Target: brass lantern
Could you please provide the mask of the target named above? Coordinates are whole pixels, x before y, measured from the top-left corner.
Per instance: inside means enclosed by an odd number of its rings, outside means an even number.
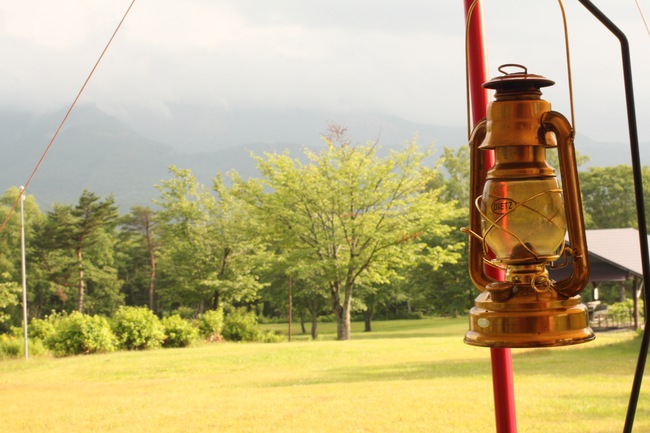
[[[579,295],[588,282],[588,258],[573,141],[575,132],[564,116],[551,110],[550,103],[542,99],[540,89],[555,83],[543,76],[531,74],[522,65],[504,65],[498,70],[504,74],[485,83],[483,87],[495,90],[494,101],[487,106],[487,118],[477,125],[470,137],[471,169],[470,239],[469,262],[471,278],[480,292],[470,313],[470,328],[463,341],[472,345],[494,347],[536,347],[569,345],[593,340],[594,335],[589,326],[588,312]],[[547,270],[559,262],[572,267],[570,276],[561,281],[552,281]],[[546,151],[557,147],[560,164],[561,187],[554,169],[546,160]],[[502,269],[505,276],[504,281],[497,281],[486,274],[484,264]],[[484,150],[493,150],[495,163],[487,172]],[[505,66],[522,68],[523,72],[505,73]],[[567,232],[570,246],[564,245]]]

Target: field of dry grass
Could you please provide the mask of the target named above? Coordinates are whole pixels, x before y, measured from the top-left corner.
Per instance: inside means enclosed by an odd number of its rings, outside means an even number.
[[[416,321],[375,322],[375,331],[364,335],[356,323],[352,341],[333,342],[334,327],[325,323],[321,328],[323,338],[312,342],[300,337],[289,343],[263,344],[204,344],[189,348],[59,358],[41,357],[0,361],[0,430],[8,432],[51,433],[78,431],[107,432],[419,432],[495,432],[489,349],[466,346],[461,342],[466,328],[466,319],[429,319]],[[564,348],[525,350],[513,350],[518,427],[521,432],[606,433],[622,431],[640,340],[632,332],[600,333],[595,342]],[[650,401],[648,386],[644,386],[635,424],[635,431],[650,431]]]

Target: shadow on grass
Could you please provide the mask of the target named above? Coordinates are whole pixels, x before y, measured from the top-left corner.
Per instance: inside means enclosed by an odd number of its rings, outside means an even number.
[[[277,382],[273,386],[281,387],[291,385],[315,385],[344,383],[402,381],[462,377],[466,378],[471,376],[482,377],[490,374],[490,368],[489,362],[473,360],[456,360],[445,362],[428,362],[370,366],[359,366],[330,369],[319,372],[308,378],[301,380],[297,383],[286,381]]]
[[[513,358],[516,374],[553,376],[560,377],[580,375],[602,375],[628,377],[633,373],[634,363],[638,354],[639,337],[632,340],[576,349],[567,348],[521,349],[521,351],[513,350]],[[359,382],[424,380],[446,378],[466,378],[491,376],[490,350],[486,348],[485,359],[461,359],[425,362],[342,367],[329,369],[317,372],[312,377],[301,380],[298,384],[285,381],[275,383],[274,386],[349,383]]]
[[[360,322],[352,322],[352,340],[400,339],[459,336],[461,339],[467,328],[467,318],[427,318],[419,320],[374,320],[372,326],[373,330],[369,332],[364,332],[364,324]],[[319,324],[319,340],[336,340],[336,324],[329,322]],[[310,340],[309,333],[293,332],[292,339],[299,341]],[[286,327],[276,327],[271,329],[286,335]],[[300,330],[299,325],[295,325],[293,329]]]
[[[355,340],[365,340],[388,339],[400,339],[423,338],[440,337],[438,338],[451,337],[458,337],[462,340],[462,334],[452,328],[447,332],[442,332],[438,329],[434,329],[428,332],[418,331],[409,333],[405,332],[396,333],[390,332],[365,332],[353,334],[352,339]]]
[[[379,331],[367,332],[358,331],[352,333],[351,340],[355,341],[372,340],[396,340],[422,338],[441,338],[458,337],[462,342],[463,334],[464,333],[451,329],[447,332],[442,332],[439,330],[433,330],[425,332],[420,331],[395,333],[393,332],[383,332]],[[328,333],[320,333],[317,339],[319,341],[336,341],[336,335]],[[292,341],[310,341],[311,339],[310,334],[292,334]]]
[[[520,368],[524,369],[529,374],[549,374],[568,375],[591,374],[595,375],[606,374],[610,376],[629,376],[633,373],[637,359],[641,340],[638,335],[631,339],[607,344],[593,345],[589,343],[561,348],[553,348],[531,349],[517,353],[513,351],[513,362]]]

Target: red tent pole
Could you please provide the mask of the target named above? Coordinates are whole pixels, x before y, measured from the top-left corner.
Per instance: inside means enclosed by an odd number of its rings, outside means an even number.
[[[488,74],[482,0],[464,0],[468,49],[467,54],[469,89],[472,123],[473,127],[482,119],[486,117],[486,108],[489,101],[489,94],[487,89],[482,88],[482,84],[488,81]],[[491,355],[496,426],[497,433],[517,433],[514,397],[514,387],[511,351],[507,348],[491,348]],[[504,276],[502,272],[488,266],[485,273],[497,280],[503,280]],[[494,165],[494,157],[493,152],[486,152],[486,168]]]
[[[495,408],[496,429],[497,433],[517,433],[515,406],[514,399],[514,389],[512,363],[511,351],[507,348],[491,348],[492,373],[493,377],[493,389]]]

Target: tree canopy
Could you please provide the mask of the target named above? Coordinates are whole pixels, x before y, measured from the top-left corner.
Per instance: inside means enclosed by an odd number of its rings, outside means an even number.
[[[309,163],[305,164],[287,155],[269,154],[256,158],[262,178],[245,181],[236,177],[233,188],[238,196],[256,209],[268,232],[273,233],[284,250],[290,251],[295,262],[309,268],[317,267],[321,273],[314,281],[329,298],[338,326],[338,339],[350,339],[350,323],[353,295],[358,286],[388,283],[392,275],[426,256],[428,261],[440,263],[455,259],[446,247],[429,248],[424,237],[446,237],[452,228],[443,222],[456,212],[455,204],[439,200],[440,190],[430,188],[431,172],[422,168],[422,160],[429,154],[419,151],[415,143],[411,143],[401,151],[394,151],[387,157],[378,157],[376,145],[355,146],[346,141],[342,130],[335,130],[325,140],[326,147],[320,154],[305,150]]]
[[[113,314],[121,305],[146,306],[160,316],[178,315],[193,317],[210,310],[247,308],[271,317],[287,316],[289,307],[298,312],[302,322],[311,314],[312,336],[316,338],[318,317],[328,316],[337,322],[338,339],[351,339],[350,320],[364,318],[369,332],[373,317],[407,317],[421,313],[455,315],[467,312],[476,294],[467,272],[467,238],[459,229],[467,224],[469,205],[469,153],[467,147],[444,148],[437,162],[431,162],[432,150],[421,150],[415,141],[388,152],[375,143],[355,144],[347,140],[344,128],[332,127],[324,137],[324,146],[317,151],[305,149],[302,155],[269,153],[255,156],[259,176],[245,179],[235,173],[217,174],[210,186],[200,184],[190,170],[170,166],[170,177],[155,185],[158,193],[150,206],[135,207],[120,217],[112,196],[102,197],[84,189],[76,204],[55,204],[44,214],[30,194],[24,201],[27,245],[28,301],[30,317],[42,317],[53,312],[83,311],[92,314]],[[631,167],[591,167],[579,173],[588,228],[636,227],[636,215]],[[19,325],[20,241],[18,216],[12,215],[0,236],[0,328]],[[0,199],[0,214],[4,219],[20,193],[18,188],[9,188]],[[650,169],[643,167],[644,182],[650,180]],[[291,284],[292,306],[287,303]]]
[[[580,174],[580,185],[583,196],[584,208],[590,217],[588,228],[616,228],[637,227],[637,216],[632,167],[624,165],[610,167],[590,167],[587,171]],[[647,166],[642,168],[644,196],[644,202],[649,205],[650,193],[650,170]]]

